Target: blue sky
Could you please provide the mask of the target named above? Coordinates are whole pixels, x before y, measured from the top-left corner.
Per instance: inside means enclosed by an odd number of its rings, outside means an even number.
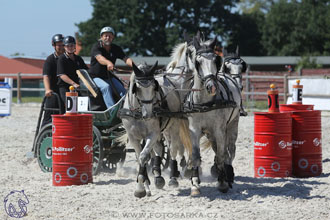
[[[75,24],[86,21],[92,17],[93,8],[89,0],[6,0],[0,0],[0,55],[8,57],[16,52],[31,57],[44,57],[53,52],[53,48],[51,45],[51,39],[54,34],[61,33],[64,35],[74,35],[78,30]]]

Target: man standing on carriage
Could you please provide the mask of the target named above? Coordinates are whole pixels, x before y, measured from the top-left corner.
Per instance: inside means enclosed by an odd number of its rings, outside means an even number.
[[[102,94],[104,102],[107,108],[114,106],[115,102],[113,95],[113,89],[122,97],[126,92],[125,88],[121,82],[113,73],[115,63],[118,58],[124,61],[128,66],[132,67],[133,62],[131,58],[127,57],[121,47],[117,45],[112,43],[115,37],[115,30],[111,27],[103,27],[100,32],[100,38],[98,42],[93,45],[91,52],[91,57],[90,68],[89,72],[95,83],[99,87]]]
[[[55,34],[52,38],[52,45],[54,48],[55,52],[49,55],[46,60],[43,66],[43,79],[45,90],[45,95],[47,98],[45,102],[45,106],[48,108],[57,108],[60,106],[59,105],[56,98],[53,94],[55,91],[58,95],[59,91],[57,83],[58,78],[57,77],[57,65],[58,57],[64,53],[64,47],[63,40],[64,38],[62,34]],[[44,116],[41,127],[51,122],[52,120],[51,115],[60,112],[56,112],[48,110],[44,112]],[[63,103],[60,104],[63,106]]]

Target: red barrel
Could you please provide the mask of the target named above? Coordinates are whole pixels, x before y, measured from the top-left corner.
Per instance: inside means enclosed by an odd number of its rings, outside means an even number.
[[[292,124],[291,113],[275,113],[259,112],[255,112],[254,115],[254,162],[255,177],[286,177],[291,176],[292,172]]]
[[[280,112],[289,112],[305,110],[312,110],[314,109],[314,105],[297,104],[280,104]]]
[[[293,164],[293,175],[297,177],[306,177],[319,176],[322,172],[322,161],[321,120],[321,111],[312,110],[310,111],[300,111],[292,112],[292,126],[293,130],[292,137],[293,152],[292,150]]]
[[[53,182],[54,186],[80,185],[94,182],[93,181],[92,176],[93,150],[93,140],[92,125],[93,119],[91,114],[77,114],[75,115],[52,115],[53,122],[52,133],[52,142]]]

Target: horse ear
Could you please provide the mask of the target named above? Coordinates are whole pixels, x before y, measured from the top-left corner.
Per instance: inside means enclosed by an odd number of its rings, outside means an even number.
[[[136,93],[136,89],[137,89],[136,83],[134,83],[132,89],[132,94],[135,94]]]
[[[193,44],[196,50],[198,50],[200,47],[199,38],[198,40],[195,36],[193,39]]]
[[[142,71],[136,66],[134,62],[132,63],[133,65],[133,70],[136,76],[140,76],[140,77],[144,75]]]
[[[203,43],[205,40],[205,34],[202,30],[201,35],[201,36]]]
[[[241,72],[246,72],[247,68],[247,66],[246,62],[243,61],[242,64],[242,68]]]
[[[155,91],[159,91],[159,84],[157,80],[154,80],[155,84]]]
[[[201,33],[198,29],[198,31],[195,37],[199,44],[200,41]]]
[[[217,43],[217,37],[215,37],[212,41],[209,46],[212,50],[214,49]]]
[[[153,75],[154,75],[156,69],[158,65],[158,59],[153,66],[149,69],[149,73]]]
[[[236,51],[236,56],[239,57],[240,57],[239,50],[239,46],[237,44]]]

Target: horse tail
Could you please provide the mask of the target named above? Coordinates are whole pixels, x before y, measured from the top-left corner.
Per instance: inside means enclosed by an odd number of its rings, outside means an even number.
[[[203,151],[207,150],[212,147],[212,143],[205,135],[203,136],[202,137],[200,141],[200,145],[202,150]]]
[[[188,125],[188,121],[183,119],[180,119],[180,126],[179,135],[185,149],[188,153],[190,156],[192,153],[192,145],[191,141],[190,136]]]
[[[120,145],[126,145],[128,142],[128,137],[127,132],[124,132],[123,134],[118,137],[114,139],[114,142],[119,144]]]

